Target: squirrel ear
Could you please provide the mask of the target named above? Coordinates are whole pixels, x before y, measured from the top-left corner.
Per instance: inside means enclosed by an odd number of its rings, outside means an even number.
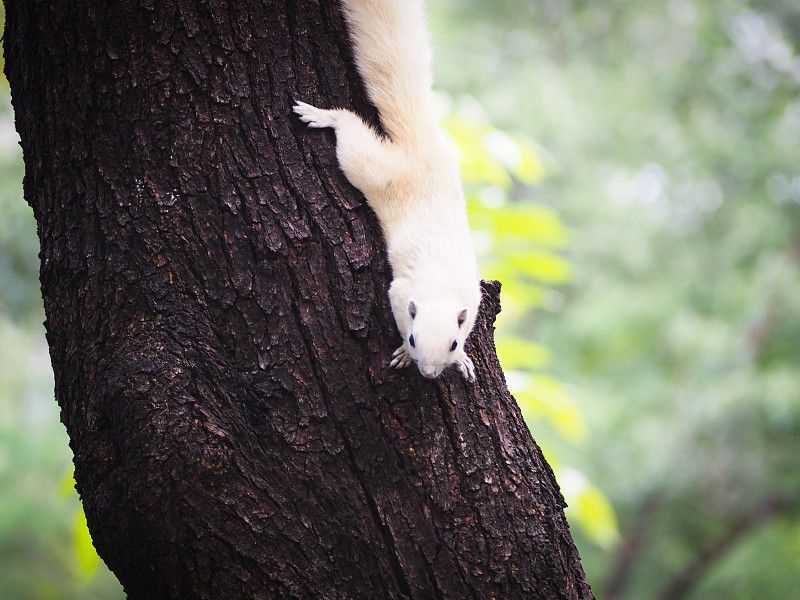
[[[408,312],[413,320],[416,316],[417,312],[417,308],[415,302],[412,300],[410,300],[408,306]]]
[[[458,317],[458,326],[460,327],[463,325],[467,318],[468,313],[468,309],[464,308],[460,313]]]

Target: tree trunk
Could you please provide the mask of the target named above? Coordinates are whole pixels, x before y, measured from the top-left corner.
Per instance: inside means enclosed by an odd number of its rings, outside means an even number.
[[[233,0],[133,0],[55,2],[7,0],[6,61],[26,167],[24,192],[36,215],[41,246],[41,282],[58,400],[74,454],[76,480],[98,552],[121,581],[130,599],[324,598],[329,599],[410,598],[591,598],[564,516],[559,488],[507,390],[493,347],[492,324],[499,309],[499,283],[485,283],[483,308],[469,347],[479,378],[474,390],[454,371],[431,383],[412,369],[396,373],[387,364],[399,341],[387,297],[390,275],[376,218],[338,170],[331,131],[310,131],[290,113],[295,97],[322,106],[350,106],[374,118],[356,74],[337,2]]]

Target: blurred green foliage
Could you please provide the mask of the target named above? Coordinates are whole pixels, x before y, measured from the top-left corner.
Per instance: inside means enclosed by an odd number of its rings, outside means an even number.
[[[485,261],[484,277],[504,279],[503,302],[512,306],[512,318],[499,325],[498,340],[509,334],[518,342],[505,363],[511,387],[580,518],[569,514],[589,579],[599,598],[780,598],[800,595],[800,141],[800,5],[794,0],[653,0],[645,2],[512,1],[443,0],[430,2],[437,53],[437,82],[454,100],[482,106],[487,120],[517,139],[535,139],[545,176],[537,184],[477,192],[497,206],[536,206],[558,215],[568,231],[563,277],[517,285],[505,250]],[[575,492],[593,484],[603,493],[578,499]],[[491,244],[502,247],[506,233],[497,229]],[[513,237],[524,230],[524,221],[513,219]],[[529,365],[524,365],[524,343],[531,343]],[[613,534],[614,517],[619,520],[619,538]],[[600,508],[609,499],[613,512]]]
[[[456,103],[442,93],[443,104],[450,109],[442,123],[459,150],[469,214],[483,274],[503,282],[503,309],[496,345],[509,385],[527,422],[545,421],[565,439],[575,443],[583,439],[587,432],[582,412],[561,383],[544,371],[550,362],[550,354],[546,348],[519,334],[531,311],[544,305],[555,286],[570,281],[571,266],[561,253],[568,241],[568,234],[555,211],[532,201],[523,193],[547,174],[544,162],[532,146],[489,125],[481,106],[468,98]],[[619,537],[616,517],[607,497],[578,470],[560,465],[558,451],[549,450],[548,459],[559,476],[565,496],[571,507],[570,517],[598,546],[607,547]]]
[[[800,6],[796,0],[654,0],[631,2],[429,0],[445,126],[459,147],[482,276],[504,282],[496,342],[508,383],[571,504],[568,513],[591,585],[600,599],[789,598],[800,594],[800,116]],[[0,438],[0,597],[19,599],[121,598],[119,585],[94,555],[71,479],[67,439],[52,398],[52,380],[41,323],[35,222],[21,195],[22,166],[6,85],[0,86]]]

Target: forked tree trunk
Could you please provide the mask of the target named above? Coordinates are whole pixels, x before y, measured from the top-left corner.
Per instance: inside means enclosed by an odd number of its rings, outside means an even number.
[[[132,599],[371,598],[591,598],[562,510],[563,502],[554,478],[507,391],[493,347],[492,324],[498,309],[499,284],[484,284],[484,305],[469,348],[477,366],[478,382],[474,390],[453,372],[431,383],[413,370],[394,372],[387,367],[391,352],[399,343],[387,297],[390,274],[375,217],[337,169],[331,131],[310,131],[290,114],[295,97],[323,106],[351,106],[372,116],[351,61],[350,48],[336,2],[233,0],[7,1],[6,60],[26,166],[25,195],[37,218],[41,245],[41,280],[57,397],[74,452],[77,483],[97,549]]]

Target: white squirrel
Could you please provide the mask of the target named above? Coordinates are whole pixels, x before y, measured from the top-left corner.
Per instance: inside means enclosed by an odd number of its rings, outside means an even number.
[[[393,277],[389,292],[393,314],[404,343],[394,352],[390,365],[399,369],[415,362],[423,376],[434,379],[453,363],[467,380],[474,381],[474,365],[464,349],[465,340],[473,328],[481,296],[477,267],[466,212],[466,206],[456,157],[437,122],[432,91],[431,54],[423,0],[341,0],[342,8],[354,49],[356,65],[388,138],[378,133],[349,109],[320,109],[299,101],[293,109],[309,127],[335,129],[337,158],[342,172],[363,194],[378,217],[385,239]]]

